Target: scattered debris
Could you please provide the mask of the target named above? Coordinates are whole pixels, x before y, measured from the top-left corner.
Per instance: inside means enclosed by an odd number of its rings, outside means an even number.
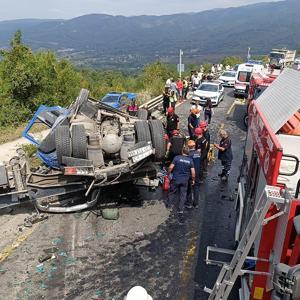
[[[36,273],[39,273],[40,274],[45,272],[44,264],[42,263],[36,266]]]
[[[117,208],[105,208],[107,209],[102,209],[102,216],[104,219],[111,220],[117,220],[119,217],[119,209]]]
[[[24,226],[27,227],[32,227],[33,224],[40,222],[44,220],[48,219],[48,215],[42,214],[35,214],[29,217],[26,217],[24,220]]]
[[[49,254],[45,254],[41,256],[40,256],[38,260],[41,264],[42,263],[46,261],[51,259],[53,255]]]
[[[62,243],[63,242],[63,238],[61,237],[57,237],[59,238],[56,238],[52,240],[52,244],[56,246]]]

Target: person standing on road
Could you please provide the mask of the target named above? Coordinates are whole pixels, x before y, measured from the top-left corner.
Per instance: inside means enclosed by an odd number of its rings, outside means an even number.
[[[136,99],[132,99],[130,103],[127,108],[127,110],[128,114],[132,116],[136,116],[137,114],[137,112],[139,108],[137,104],[136,103]]]
[[[183,98],[183,83],[181,79],[182,78],[178,78],[178,79],[176,83],[177,94],[179,98],[180,103],[181,102]]]
[[[165,86],[165,89],[163,93],[163,110],[164,116],[167,112],[168,107],[169,109],[170,103],[170,90],[168,86]]]
[[[212,103],[210,98],[208,98],[205,104],[204,109],[204,117],[205,121],[207,121],[209,125],[211,122],[211,118],[213,114],[213,108]]]
[[[169,140],[167,145],[166,158],[167,160],[172,161],[177,155],[181,155],[186,140],[184,136],[180,135],[179,130],[173,130],[172,135],[172,136]]]
[[[220,176],[222,180],[227,181],[228,179],[231,167],[231,164],[233,157],[231,146],[231,141],[229,137],[229,136],[225,130],[220,130],[219,135],[221,139],[221,140],[219,144],[214,143],[214,146],[219,150],[218,155],[218,159],[221,160],[221,163],[223,167],[222,172],[218,175]]]
[[[166,131],[169,137],[169,139],[172,135],[173,130],[179,130],[179,117],[174,113],[174,109],[173,107],[169,107],[167,110],[166,125]]]
[[[197,73],[195,74],[194,75],[192,85],[193,86],[193,90],[196,90],[198,87],[200,83],[200,80]]]
[[[183,99],[187,99],[187,97],[189,89],[189,83],[187,79],[187,78],[183,80]]]
[[[202,106],[200,104],[200,98],[198,96],[194,96],[191,103],[191,109],[196,109],[197,111],[196,115],[198,123],[197,127],[199,126],[201,118]]]
[[[169,175],[173,174],[171,179],[169,192],[167,201],[166,205],[169,209],[173,203],[177,200],[179,195],[179,208],[178,213],[182,215],[186,203],[187,197],[187,193],[189,181],[191,180],[193,186],[195,182],[195,170],[193,160],[189,156],[189,148],[183,148],[182,154],[175,157],[171,164],[169,168]]]
[[[199,178],[199,183],[203,183],[204,181],[204,173],[203,175],[204,167],[204,161],[207,156],[207,141],[204,136],[203,134],[203,130],[202,129],[198,127],[195,131],[195,134],[197,138],[196,141],[196,151],[197,149],[200,153],[200,159]]]
[[[208,171],[208,154],[210,150],[210,135],[207,124],[205,121],[201,121],[199,125],[199,128],[202,129],[204,138],[206,139],[207,143],[206,151],[203,162],[203,174],[206,175],[207,175]]]
[[[200,171],[200,155],[199,151],[196,150],[196,145],[195,141],[191,140],[190,139],[188,143],[189,153],[189,157],[193,160],[195,171],[195,182],[193,186],[191,181],[190,180],[188,188],[187,197],[186,208],[190,209],[194,207],[194,208],[198,208],[199,199],[200,193],[200,179],[199,175]]]
[[[177,92],[173,90],[171,90],[169,99],[170,103],[170,105],[174,110],[176,105],[177,99]]]
[[[194,140],[195,138],[195,134],[194,132],[195,130],[198,126],[198,121],[197,116],[198,110],[196,109],[191,109],[190,112],[190,114],[188,118],[188,130],[190,139]]]

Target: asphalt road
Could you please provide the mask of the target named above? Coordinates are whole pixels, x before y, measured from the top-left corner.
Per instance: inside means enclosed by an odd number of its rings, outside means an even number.
[[[245,130],[242,121],[244,107],[238,105],[229,116],[225,115],[233,103],[232,91],[227,89],[225,98],[216,109],[210,127],[212,141],[218,141],[217,133],[222,123],[232,139],[234,158],[231,176],[228,183],[222,183],[217,175],[221,167],[217,159],[210,167],[209,174],[202,186],[200,208],[186,213],[183,220],[179,220],[176,213],[167,211],[163,204],[164,194],[159,190],[151,192],[128,185],[113,189],[105,193],[103,200],[112,199],[121,204],[120,217],[117,221],[107,221],[97,216],[97,211],[60,215],[51,215],[48,220],[34,226],[26,239],[18,244],[0,265],[1,282],[0,291],[0,299],[94,299],[121,300],[133,285],[142,285],[155,300],[173,299],[177,300],[207,299],[208,295],[202,291],[204,286],[212,287],[219,268],[208,266],[204,263],[207,245],[233,249],[234,243],[234,230],[235,216],[233,198],[235,192],[239,166],[241,162],[245,137]],[[177,108],[184,129],[190,105],[186,102]],[[54,252],[52,258],[40,264],[37,259],[52,250]]]

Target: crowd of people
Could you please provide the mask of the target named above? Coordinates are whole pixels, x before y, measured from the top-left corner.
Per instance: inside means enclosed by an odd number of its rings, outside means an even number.
[[[187,117],[187,125],[188,137],[181,131],[183,123],[175,112],[177,100],[172,100],[177,98],[181,101],[186,98],[187,94],[194,86],[195,82],[194,78],[198,78],[198,74],[192,74],[190,84],[186,80],[181,81],[179,78],[175,83],[172,78],[167,81],[163,96],[163,113],[166,114],[165,127],[168,140],[166,155],[164,163],[168,168],[168,176],[170,183],[166,205],[167,208],[171,208],[174,203],[178,202],[178,213],[182,215],[185,209],[198,208],[201,187],[208,173],[208,155],[212,147],[218,149],[218,158],[221,162],[222,166],[222,171],[219,175],[222,181],[226,182],[229,176],[231,165],[232,157],[231,142],[229,136],[225,130],[219,130],[220,142],[211,144],[211,139],[209,129],[212,119],[214,113],[211,100],[207,99],[206,103],[203,108],[197,99],[192,99],[189,115]],[[202,75],[199,85],[203,77]]]

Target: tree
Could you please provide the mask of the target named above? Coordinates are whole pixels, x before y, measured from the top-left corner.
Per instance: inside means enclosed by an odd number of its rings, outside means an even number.
[[[236,64],[240,64],[243,63],[243,59],[241,57],[237,56],[228,56],[224,57],[221,61],[221,65],[222,63],[224,67],[225,66],[228,65],[232,67],[236,65]]]

